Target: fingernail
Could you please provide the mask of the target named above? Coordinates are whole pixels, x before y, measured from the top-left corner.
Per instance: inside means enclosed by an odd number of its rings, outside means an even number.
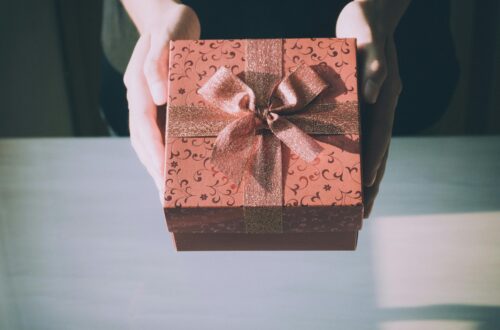
[[[151,87],[151,93],[153,100],[156,105],[162,105],[166,103],[167,99],[167,92],[166,85],[162,82],[155,82]]]
[[[377,99],[379,90],[378,85],[373,82],[372,80],[368,79],[365,84],[364,89],[364,93],[365,101],[369,103],[375,103]]]

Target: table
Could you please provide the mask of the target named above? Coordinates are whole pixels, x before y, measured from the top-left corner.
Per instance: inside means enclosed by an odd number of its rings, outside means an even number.
[[[166,228],[154,185],[133,154],[129,140],[116,138],[46,139],[0,139],[0,329],[351,329],[476,329],[487,330],[500,329],[500,137],[484,137],[461,137],[397,138],[393,140],[386,176],[371,218],[364,223],[356,252],[175,252]]]

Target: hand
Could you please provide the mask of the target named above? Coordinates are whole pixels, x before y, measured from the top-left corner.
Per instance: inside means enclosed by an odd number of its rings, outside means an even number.
[[[336,28],[337,37],[357,37],[360,76],[361,80],[361,96],[364,103],[362,107],[362,149],[365,219],[369,216],[383,176],[388,155],[395,110],[402,87],[399,75],[397,56],[393,38],[393,33],[399,19],[391,8],[384,8],[380,3],[387,5],[387,1],[353,1],[346,6],[339,15]]]
[[[164,154],[164,146],[161,131],[157,123],[157,112],[165,109],[159,110],[158,106],[164,105],[167,101],[168,63],[169,57],[169,41],[177,39],[198,39],[200,35],[200,24],[196,13],[189,7],[173,3],[162,11],[152,11],[146,25],[140,28],[141,35],[135,47],[124,76],[124,82],[127,89],[127,97],[129,108],[129,122],[131,143],[140,160],[154,180],[163,200]]]

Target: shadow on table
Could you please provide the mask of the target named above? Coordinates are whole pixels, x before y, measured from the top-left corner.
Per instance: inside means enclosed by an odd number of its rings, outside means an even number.
[[[418,307],[386,308],[380,310],[381,322],[392,321],[417,321],[438,320],[461,321],[471,321],[477,323],[476,330],[495,330],[500,329],[500,306],[469,305],[457,304],[447,304],[443,305],[433,305]]]

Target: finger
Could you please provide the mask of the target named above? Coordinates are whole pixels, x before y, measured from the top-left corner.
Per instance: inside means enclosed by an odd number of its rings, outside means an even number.
[[[123,81],[128,90],[130,84],[135,82],[143,76],[143,64],[148,53],[150,46],[150,38],[147,34],[141,36],[138,40],[135,46],[128,64],[125,72]]]
[[[133,51],[125,72],[123,81],[127,89],[126,94],[129,111],[129,127],[131,139],[131,143],[141,161],[146,158],[145,149],[139,147],[139,142],[137,129],[134,121],[130,120],[131,114],[141,112],[147,112],[147,109],[151,109],[152,102],[148,100],[147,93],[145,94],[142,86],[144,81],[143,69],[143,64],[149,50],[149,36],[144,35],[139,38],[136,44]]]
[[[137,130],[134,124],[129,124],[129,128],[131,135],[131,139],[130,139],[132,147],[134,150],[139,159],[142,164],[146,169],[151,176],[152,176],[152,174],[150,170],[146,165],[148,162],[148,158],[149,158],[145,148],[143,147],[142,143],[138,137]]]
[[[144,100],[135,94],[140,94],[140,86],[136,86],[133,83],[127,94],[134,94],[129,97],[129,109],[129,121],[131,137],[133,141],[135,149],[141,161],[153,178],[159,191],[163,191],[164,157],[164,147],[161,134],[159,128],[156,123],[156,105],[150,99],[147,90],[143,89],[141,93],[147,95],[148,100]]]
[[[363,201],[365,206],[364,213],[364,218],[368,218],[370,216],[374,203],[376,196],[378,195],[380,184],[383,178],[385,171],[387,161],[389,152],[389,147],[386,151],[382,160],[382,163],[377,173],[376,179],[374,183],[371,187],[365,187],[363,193]]]
[[[394,113],[401,90],[397,60],[397,56],[393,42],[389,42],[387,45],[388,76],[383,85],[376,103],[372,105],[366,105],[364,111],[362,118],[362,125],[364,137],[363,158],[363,180],[365,186],[370,186],[374,184],[379,167],[390,142],[394,117]]]
[[[167,84],[168,80],[167,76],[168,66],[168,39],[156,34],[153,34],[150,39],[150,48],[144,64],[144,72],[151,95],[155,104],[158,105],[164,105],[167,101]]]
[[[129,105],[129,121],[132,144],[140,160],[153,178],[160,192],[163,188],[163,158],[164,148],[160,131],[156,123],[157,107],[152,101],[143,71],[143,64],[148,53],[149,49],[149,37],[143,35],[137,43],[128,66],[124,79],[127,89],[127,98]]]
[[[134,127],[135,135],[139,141],[139,145],[147,157],[147,158],[144,164],[152,176],[160,192],[163,190],[164,158],[164,147],[161,135],[155,119],[150,116],[139,113],[138,115],[131,114],[130,120]]]
[[[367,103],[373,104],[377,101],[381,88],[387,76],[387,68],[385,54],[385,40],[381,40],[360,46],[360,54],[362,66],[361,65],[362,88],[362,94],[363,100]]]
[[[133,147],[139,158],[139,159],[153,179],[157,188],[161,194],[163,190],[163,175],[162,164],[159,164],[159,161],[153,159],[141,135],[140,131],[141,129],[137,127],[136,121],[132,120],[130,127],[132,147]]]

